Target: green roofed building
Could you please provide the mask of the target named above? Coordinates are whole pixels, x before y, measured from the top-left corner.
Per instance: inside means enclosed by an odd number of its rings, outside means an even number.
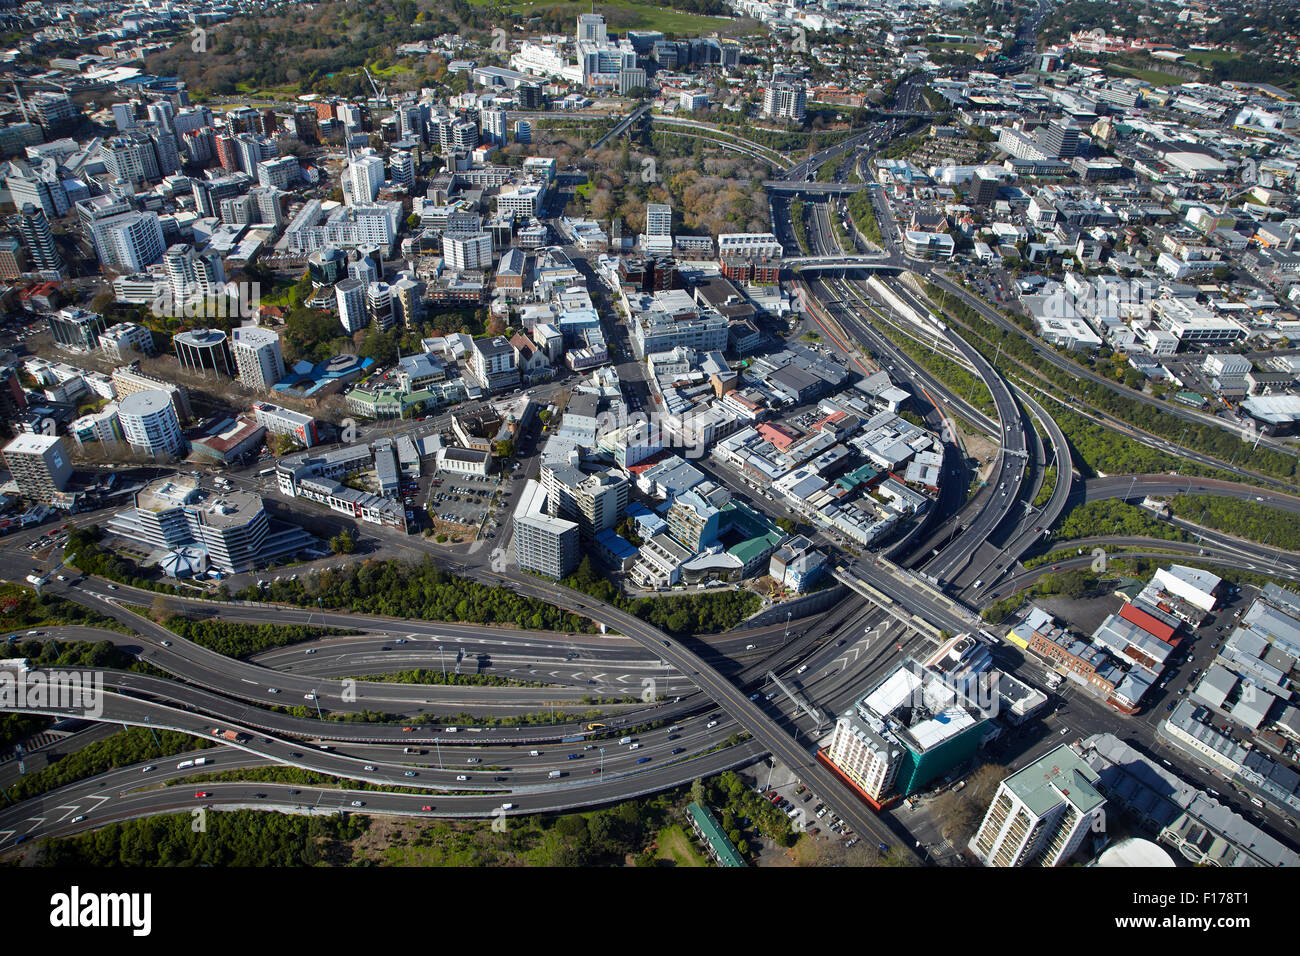
[[[970,846],[986,866],[1004,867],[1023,866],[1056,866],[1068,861],[1089,832],[1104,825],[1104,798],[1096,788],[1098,773],[1067,745],[1061,745],[1003,780]]]
[[[747,865],[708,808],[696,803],[690,803],[687,808],[695,833],[702,839],[708,848],[713,859],[722,867],[743,867]]]

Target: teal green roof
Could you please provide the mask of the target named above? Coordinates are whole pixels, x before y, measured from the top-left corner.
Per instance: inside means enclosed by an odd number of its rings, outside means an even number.
[[[1082,812],[1087,812],[1102,803],[1104,799],[1096,790],[1094,785],[1099,776],[1084,760],[1066,745],[1062,744],[1008,778],[1004,781],[1016,796],[1026,804],[1031,812],[1038,816],[1044,815],[1059,804],[1063,793]]]
[[[743,867],[747,865],[708,808],[696,803],[690,803],[687,808],[688,812],[719,860],[723,867]]]

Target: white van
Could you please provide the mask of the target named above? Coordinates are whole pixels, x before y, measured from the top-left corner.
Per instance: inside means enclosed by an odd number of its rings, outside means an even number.
[[[537,750],[533,750],[528,754],[532,757],[539,757],[541,754],[541,752]]]
[[[619,741],[620,745],[624,745],[631,744],[634,739],[630,736],[623,736]]]

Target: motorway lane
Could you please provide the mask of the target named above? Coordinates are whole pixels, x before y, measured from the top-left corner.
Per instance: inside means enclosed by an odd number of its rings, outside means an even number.
[[[1166,498],[1184,494],[1202,494],[1256,501],[1268,506],[1300,515],[1300,498],[1275,491],[1266,491],[1254,486],[1214,479],[1160,474],[1143,474],[1090,478],[1083,483],[1083,501],[1088,502],[1112,498],[1121,498],[1127,501],[1139,501],[1146,497]]]
[[[761,758],[761,752],[752,742],[667,764],[627,770],[612,770],[607,764],[605,772],[535,791],[467,794],[408,794],[263,782],[207,782],[139,790],[141,763],[86,782],[65,787],[0,813],[0,851],[11,848],[19,837],[36,838],[66,836],[113,822],[163,813],[190,812],[197,808],[278,810],[283,812],[344,813],[475,818],[497,815],[503,803],[514,803],[507,815],[568,811],[615,802],[689,784],[692,780],[747,766]],[[163,779],[209,771],[266,765],[246,754],[208,766],[176,772],[149,781],[154,787]],[[353,807],[353,801],[361,801],[363,808]],[[72,824],[78,814],[86,818]],[[189,755],[164,758],[169,761]],[[200,791],[209,796],[195,798]]]

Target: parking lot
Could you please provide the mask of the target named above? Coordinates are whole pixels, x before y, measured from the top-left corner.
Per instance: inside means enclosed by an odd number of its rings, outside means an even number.
[[[495,495],[501,488],[495,477],[480,477],[451,472],[439,471],[429,483],[425,499],[426,506],[436,528],[456,526],[478,530],[481,526],[488,537],[495,535],[495,527],[485,527],[485,523],[491,523],[495,509]]]

